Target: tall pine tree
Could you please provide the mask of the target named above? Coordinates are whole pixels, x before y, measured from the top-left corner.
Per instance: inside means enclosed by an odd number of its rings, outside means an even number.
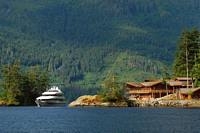
[[[20,87],[21,89],[20,83],[22,80],[21,70],[20,63],[18,61],[13,64],[9,65],[5,65],[2,70],[3,79],[2,86],[4,90],[3,91],[4,95],[3,96],[3,100],[9,105],[14,105],[19,104],[19,102],[17,98],[17,97],[21,96],[21,92]]]
[[[22,69],[19,62],[15,62],[14,64],[9,64],[4,66],[2,70],[2,78],[3,76],[2,84],[2,88],[3,94],[1,94],[0,101],[4,101],[6,105],[31,105],[35,104],[35,98],[39,96],[44,91],[49,87],[49,77],[48,72],[40,70],[40,68],[38,67],[33,67],[26,70],[27,71],[23,70]]]
[[[190,31],[187,31],[183,32],[178,43],[178,45],[175,59],[174,64],[174,75],[177,76],[187,76],[187,69],[188,67],[188,72],[190,77],[194,77],[194,66],[199,63],[197,59],[199,55],[199,51],[200,47],[199,43],[200,33],[198,30],[194,29]],[[188,65],[187,63],[188,61]]]

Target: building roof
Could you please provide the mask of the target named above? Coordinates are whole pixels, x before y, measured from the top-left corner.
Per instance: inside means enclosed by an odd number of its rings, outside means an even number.
[[[166,82],[168,83],[167,84],[170,86],[183,86],[183,83],[181,81],[177,81],[171,80]]]
[[[146,82],[142,82],[141,84],[146,87],[148,87],[156,85],[163,82],[162,80],[156,80],[158,81]]]
[[[131,82],[127,82],[127,86],[128,85],[135,87],[149,87],[159,84],[163,82],[163,80],[144,80],[146,81],[141,83]],[[187,78],[183,77],[177,77],[176,80],[168,80],[167,83],[169,86],[177,86],[181,87],[182,86],[186,86],[185,80],[186,82],[187,80]],[[191,83],[187,86],[191,87],[192,85]],[[192,78],[188,78],[188,80],[192,80]]]
[[[140,83],[131,82],[127,82],[127,86],[128,85],[136,87],[141,87],[144,86]]]
[[[188,78],[186,77],[176,77],[176,80],[183,81],[191,80],[190,81],[193,79],[189,77]]]
[[[132,82],[127,82],[127,86],[128,85],[135,87],[150,87],[158,84],[164,82],[161,80],[156,80],[158,81],[144,82],[140,83]]]
[[[199,88],[188,88],[190,89],[186,88],[180,89],[180,93],[183,94],[189,94],[197,91],[200,90],[200,86]]]

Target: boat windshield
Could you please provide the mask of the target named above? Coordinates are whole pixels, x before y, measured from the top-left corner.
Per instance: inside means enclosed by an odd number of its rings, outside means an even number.
[[[60,92],[57,90],[50,90],[52,89],[48,90],[48,92]]]
[[[59,93],[55,94],[43,94],[43,96],[63,96],[63,94],[62,93]]]

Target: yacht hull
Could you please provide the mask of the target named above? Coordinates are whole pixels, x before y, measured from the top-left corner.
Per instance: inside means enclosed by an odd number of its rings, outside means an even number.
[[[56,106],[57,108],[57,106],[61,107],[66,106],[66,101],[64,95],[60,89],[57,88],[59,87],[54,86],[52,87],[48,90],[42,93],[42,95],[36,98],[35,103],[36,103],[38,107],[43,107],[47,106],[49,107],[53,106],[52,107]]]
[[[38,107],[62,107],[66,106],[66,103],[64,102],[59,102],[61,101],[57,102],[52,102],[42,101],[44,102],[40,101],[35,101]]]

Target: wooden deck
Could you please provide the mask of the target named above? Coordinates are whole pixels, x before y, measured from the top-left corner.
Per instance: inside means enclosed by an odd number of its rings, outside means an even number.
[[[166,92],[170,93],[174,93],[174,91],[172,90],[131,90],[130,89],[129,94],[143,94],[156,93],[168,93]]]

